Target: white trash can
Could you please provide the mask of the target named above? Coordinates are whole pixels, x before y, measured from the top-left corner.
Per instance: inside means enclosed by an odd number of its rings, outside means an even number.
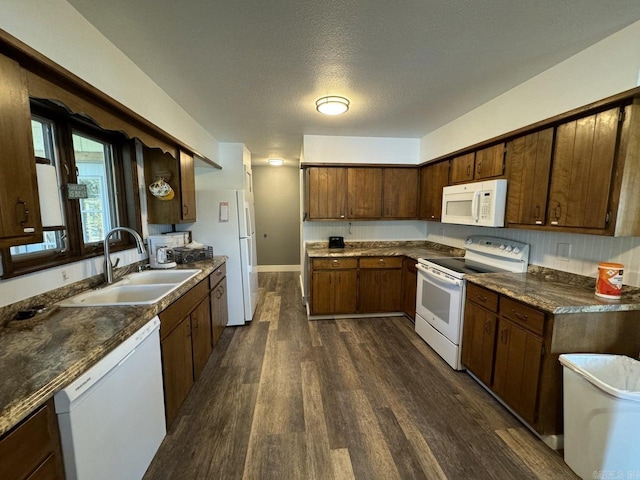
[[[559,357],[563,370],[564,404],[564,460],[582,479],[640,479],[640,362],[626,356],[599,354],[564,354]]]

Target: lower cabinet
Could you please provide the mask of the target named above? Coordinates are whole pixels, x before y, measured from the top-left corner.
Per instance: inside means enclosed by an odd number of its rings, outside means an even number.
[[[492,381],[494,358],[495,336],[497,321],[497,316],[495,312],[488,311],[475,304],[468,300],[465,306],[463,346],[462,353],[462,362],[472,372],[486,385],[491,385]]]
[[[311,311],[312,315],[335,314],[357,313],[357,258],[340,258],[326,259],[313,259],[311,263],[312,268],[311,279]]]
[[[411,320],[415,320],[416,306],[417,273],[416,261],[408,257],[403,258],[402,281],[402,303],[403,307],[402,310]]]
[[[209,276],[211,289],[209,294],[210,302],[212,339],[212,345],[215,346],[219,340],[228,322],[227,284],[226,273],[226,267],[223,265]]]
[[[375,313],[396,312],[401,310],[402,262],[402,257],[368,257],[359,259],[359,298],[358,313]]]
[[[36,409],[32,414],[11,430],[0,438],[0,478],[4,480],[60,480],[64,479],[58,427],[53,400],[50,400],[44,405]]]

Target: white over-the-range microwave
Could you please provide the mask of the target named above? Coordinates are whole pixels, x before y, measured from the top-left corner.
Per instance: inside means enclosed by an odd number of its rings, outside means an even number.
[[[505,214],[507,183],[507,179],[498,179],[443,187],[442,223],[470,225],[492,227],[503,227]]]

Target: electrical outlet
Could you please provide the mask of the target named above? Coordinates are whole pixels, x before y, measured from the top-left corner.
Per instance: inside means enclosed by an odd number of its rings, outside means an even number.
[[[61,274],[63,282],[66,282],[69,278],[68,274],[66,270],[62,270]]]
[[[558,243],[557,244],[557,248],[556,255],[558,260],[567,262],[570,260],[571,250],[571,244],[569,243],[564,243],[560,242]]]

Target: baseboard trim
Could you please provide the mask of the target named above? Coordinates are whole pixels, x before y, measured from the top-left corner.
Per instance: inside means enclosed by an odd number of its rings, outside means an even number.
[[[261,272],[300,272],[301,270],[300,265],[259,265],[256,270],[260,273]]]

